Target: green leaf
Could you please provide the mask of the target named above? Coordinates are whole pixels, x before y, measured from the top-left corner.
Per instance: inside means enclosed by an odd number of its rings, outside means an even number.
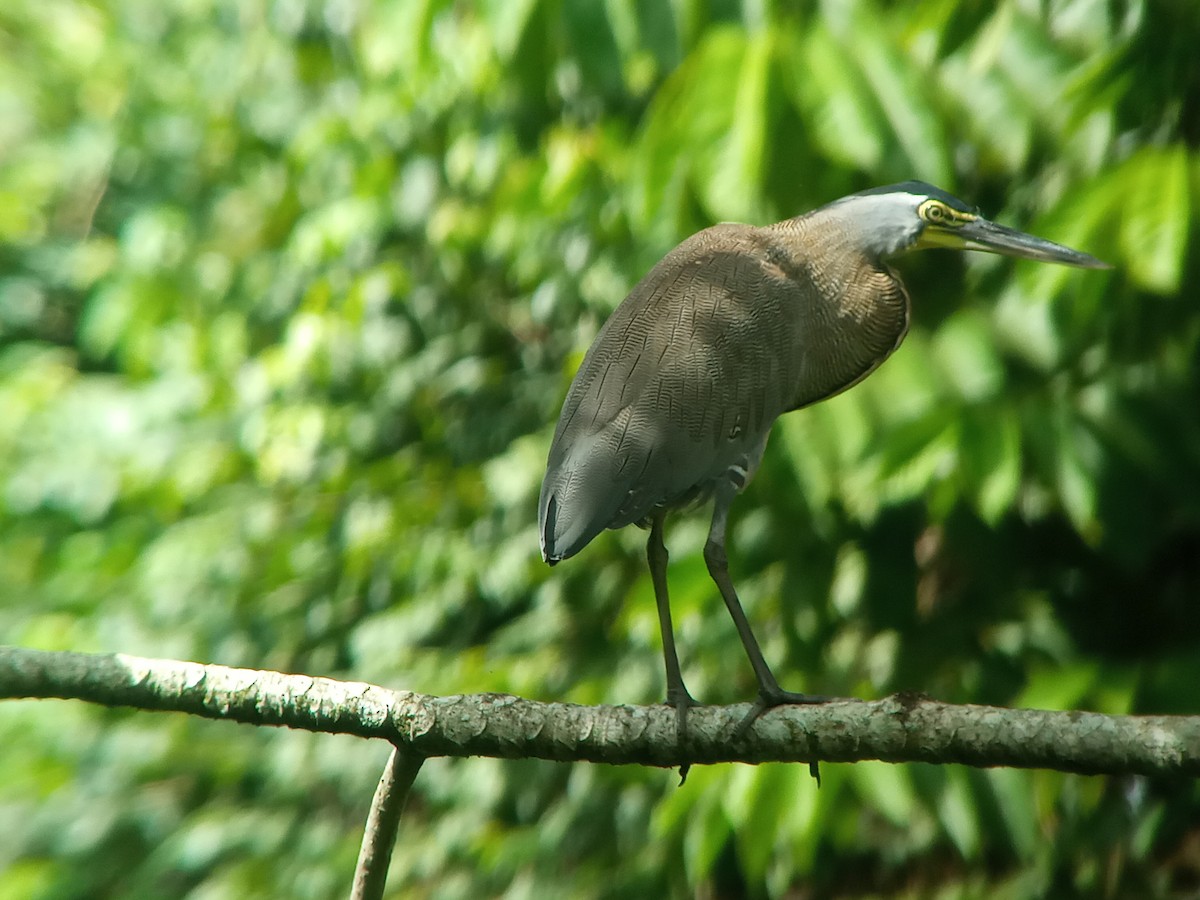
[[[847,498],[860,513],[871,514],[876,507],[902,503],[928,492],[934,484],[951,475],[955,467],[958,450],[958,424],[956,410],[948,405],[943,405],[916,419],[889,431],[886,443],[851,474],[847,486]]]
[[[1183,145],[1144,150],[1129,160],[1113,177],[1121,187],[1121,222],[1120,239],[1125,267],[1133,279],[1143,287],[1166,295],[1179,289],[1187,250],[1191,204],[1188,170],[1188,151]]]
[[[734,124],[739,81],[729,73],[742,72],[747,53],[747,38],[740,29],[726,27],[710,29],[701,43],[658,91],[647,112],[637,143],[629,186],[629,202],[633,219],[665,247],[678,240],[680,231],[695,229],[681,222],[689,185],[702,172],[700,189],[706,190],[709,179],[724,177],[718,164]],[[680,154],[680,144],[694,148],[692,153]],[[752,143],[752,134],[746,134],[742,140]],[[752,120],[743,126],[752,130]]]
[[[939,821],[961,855],[965,858],[971,858],[978,852],[980,841],[980,825],[977,807],[968,773],[960,767],[950,767],[945,770],[945,782],[937,803],[937,810]]]
[[[573,58],[578,61],[585,87],[609,96],[620,96],[623,88],[621,58],[609,18],[606,0],[572,0],[562,5],[561,13],[565,31],[573,51]]]
[[[773,44],[769,32],[763,31],[751,38],[745,49],[736,81],[736,92],[732,98],[731,120],[727,133],[719,142],[719,148],[710,161],[698,174],[702,177],[698,189],[716,218],[721,220],[750,221],[760,215],[766,145],[769,126],[769,87],[773,71]]]
[[[481,5],[481,12],[486,22],[498,54],[502,60],[510,61],[519,47],[532,18],[533,13],[538,4],[536,0],[485,0]]]
[[[772,440],[780,443],[798,477],[804,496],[812,508],[819,509],[838,491],[847,471],[871,441],[872,431],[861,396],[844,394],[831,400],[781,417],[772,430]]]
[[[910,824],[914,816],[916,805],[916,798],[911,781],[904,767],[882,762],[869,761],[856,764],[853,768],[850,779],[860,797],[897,827],[904,828]]]
[[[827,157],[841,165],[870,170],[879,166],[886,144],[886,123],[871,98],[869,89],[857,68],[847,64],[845,51],[826,27],[817,23],[805,36],[801,42],[787,53],[784,60],[785,84],[793,97],[793,101],[810,125],[813,137]]]
[[[932,343],[932,349],[946,383],[954,387],[965,401],[979,401],[996,395],[1003,386],[1004,371],[988,321],[979,311],[961,310],[952,315],[938,330]]]
[[[755,882],[764,878],[777,849],[775,842],[765,837],[779,834],[781,824],[793,804],[799,802],[805,791],[815,792],[817,787],[805,766],[790,764],[768,764],[754,767],[739,767],[732,780],[731,789],[725,798],[725,807],[735,833],[739,858],[749,878]]]
[[[929,82],[920,71],[921,63],[909,53],[903,32],[888,21],[888,16],[872,4],[848,1],[824,4],[826,20],[841,46],[839,65],[859,72],[870,93],[870,101],[890,128],[895,145],[879,163],[894,177],[918,177],[940,184],[950,184],[951,171],[945,134],[933,100],[936,96],[929,89]]]
[[[683,846],[683,862],[693,882],[706,880],[714,868],[717,858],[734,833],[718,793],[710,791],[696,808],[685,826]]]
[[[985,407],[966,409],[961,424],[959,462],[974,503],[982,518],[993,526],[1014,507],[1021,480],[1021,435],[1018,417],[1009,407]]]
[[[1103,455],[1091,430],[1078,421],[1071,411],[1060,409],[1054,421],[1054,433],[1056,460],[1055,473],[1058,496],[1074,527],[1089,542],[1099,541],[1102,532],[1097,513],[1099,502],[1097,476],[1094,466],[1097,459]]]
[[[1025,860],[1035,857],[1039,842],[1039,826],[1037,812],[1032,796],[1027,772],[1010,769],[988,769],[984,774],[990,786],[1008,838],[1007,843],[1015,849],[1019,858]]]
[[[1070,666],[1056,665],[1050,668],[1039,668],[1029,673],[1026,687],[1016,701],[1016,705],[1025,708],[1053,710],[1067,710],[1078,708],[1080,704],[1094,689],[1102,676],[1102,670],[1095,664],[1076,663]]]

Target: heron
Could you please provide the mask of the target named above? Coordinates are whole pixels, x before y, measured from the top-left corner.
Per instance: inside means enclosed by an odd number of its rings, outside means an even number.
[[[642,278],[599,330],[569,388],[554,435],[539,499],[541,557],[551,566],[578,553],[600,532],[633,524],[649,529],[646,553],[657,607],[666,672],[666,703],[675,708],[678,746],[686,746],[687,710],[697,704],[684,684],[674,638],[669,601],[664,521],[670,511],[711,500],[714,512],[702,556],[732,619],[758,684],[757,697],[735,733],[745,731],[762,712],[782,704],[822,704],[832,698],[784,690],[768,666],[729,576],[725,534],[732,502],[755,475],[774,421],[781,415],[832,397],[863,381],[897,349],[909,328],[911,299],[889,261],[908,252],[933,248],[973,250],[1090,269],[1109,268],[1096,257],[990,221],[963,201],[925,182],[910,181],[853,193],[807,213],[764,227],[726,222],[701,230],[675,247]]]

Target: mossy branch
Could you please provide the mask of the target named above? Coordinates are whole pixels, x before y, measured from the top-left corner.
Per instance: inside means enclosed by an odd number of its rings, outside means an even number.
[[[689,714],[689,747],[677,746],[674,711],[664,706],[589,707],[563,703],[542,703],[497,693],[436,697],[355,682],[116,654],[99,655],[0,647],[0,698],[58,698],[151,710],[182,712],[214,719],[384,739],[417,756],[481,756],[675,767],[688,764],[878,760],[1055,769],[1068,772],[1173,776],[1200,776],[1200,716],[1127,716],[945,704],[917,695],[897,695],[871,702],[848,700],[819,706],[783,707],[764,714],[740,741],[730,738],[748,706],[698,707]]]

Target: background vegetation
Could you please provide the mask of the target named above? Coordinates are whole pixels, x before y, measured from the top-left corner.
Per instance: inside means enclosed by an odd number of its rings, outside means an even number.
[[[557,408],[589,338],[638,277],[680,238],[714,221],[783,219],[855,189],[918,176],[953,191],[1002,221],[1095,253],[1118,267],[1100,274],[935,251],[904,262],[917,324],[896,357],[855,391],[780,422],[759,476],[735,511],[730,556],[750,614],[784,686],[866,697],[912,688],[949,700],[1122,712],[1200,713],[1200,12],[1191,0],[832,1],[578,0],[319,2],[5,0],[0,18],[0,639],[37,648],[122,651],[359,679],[432,693],[495,691],[589,703],[656,703],[663,695],[657,627],[640,532],[609,534],[553,573],[537,559],[536,496]],[[1200,789],[1194,784],[921,766],[827,766],[818,792],[802,766],[696,768],[684,789],[661,771],[471,760],[426,764],[394,863],[392,889],[407,896],[1174,896],[1200,888]],[[363,742],[45,701],[0,706],[0,897],[336,897],[346,892],[368,800],[388,748]],[[668,533],[677,624],[689,687],[710,703],[747,700],[754,681],[700,557],[704,518],[679,518]]]

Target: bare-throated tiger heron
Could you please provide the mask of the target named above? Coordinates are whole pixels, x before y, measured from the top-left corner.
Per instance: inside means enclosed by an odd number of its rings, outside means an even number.
[[[913,181],[852,194],[801,216],[771,225],[719,224],[695,234],[673,249],[637,284],[599,331],[569,389],[552,442],[538,506],[542,556],[550,565],[575,555],[602,530],[636,524],[650,527],[647,551],[664,647],[668,703],[676,709],[680,746],[686,742],[686,710],[695,703],[683,683],[674,643],[668,597],[663,523],[668,510],[711,497],[715,508],[703,557],[738,631],[758,682],[758,698],[742,729],[774,705],[824,702],[825,698],[782,690],[762,655],[728,573],[725,538],[730,503],[755,474],[772,424],[781,414],[827,399],[863,380],[897,348],[908,329],[910,304],[906,289],[886,260],[905,252],[937,247],[977,250],[1086,268],[1108,268],[1095,257],[988,221],[958,199],[930,185]]]

